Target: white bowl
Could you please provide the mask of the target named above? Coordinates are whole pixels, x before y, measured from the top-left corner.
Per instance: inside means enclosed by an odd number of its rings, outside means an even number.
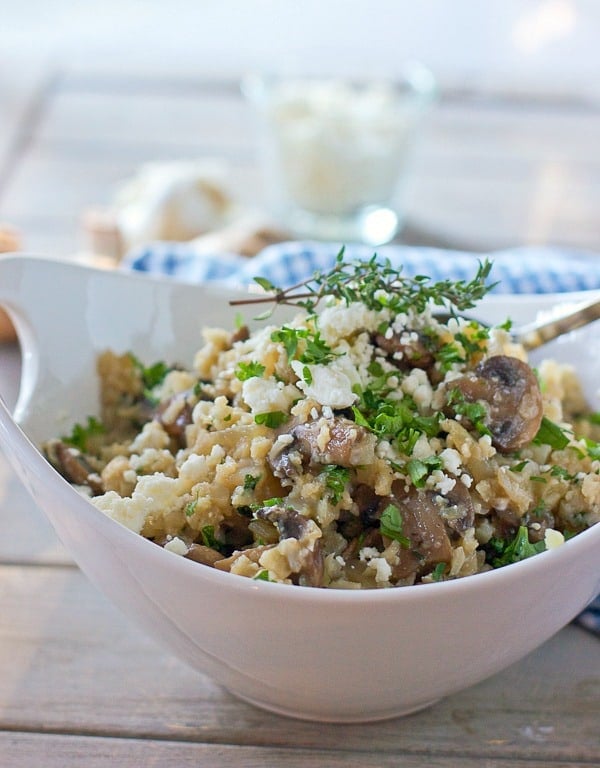
[[[349,592],[258,582],[203,566],[162,549],[108,518],[75,491],[44,459],[36,445],[96,411],[95,355],[108,346],[119,352],[131,350],[146,360],[163,359],[190,363],[204,324],[231,324],[232,313],[223,290],[213,285],[201,287],[19,255],[0,258],[0,303],[9,310],[22,343],[24,366],[21,391],[13,417],[0,402],[0,438],[14,467],[82,570],[114,603],[168,649],[245,700],[280,713],[313,720],[346,722],[375,720],[409,713],[496,673],[526,655],[563,627],[600,591],[600,524],[559,547],[508,567],[455,581],[386,590]],[[600,337],[597,324],[552,344],[551,356],[577,364],[593,407],[598,408],[597,389],[600,378]],[[517,322],[533,319],[537,312],[582,297],[573,296],[487,297],[478,314],[497,322],[509,315]]]

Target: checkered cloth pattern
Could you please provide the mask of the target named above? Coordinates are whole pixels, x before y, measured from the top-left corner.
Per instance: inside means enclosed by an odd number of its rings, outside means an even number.
[[[494,262],[491,279],[498,282],[491,292],[509,294],[555,293],[600,289],[600,255],[574,250],[544,247],[524,247],[484,254],[409,246],[385,246],[377,249],[377,259],[388,259],[397,269],[401,264],[404,276],[427,275],[434,279],[471,280],[479,261],[487,256]],[[341,244],[301,241],[282,243],[270,246],[251,259],[232,254],[199,255],[187,244],[161,242],[131,253],[122,261],[125,269],[163,275],[194,283],[217,281],[239,289],[251,285],[255,276],[265,277],[275,285],[285,288],[307,279],[317,270],[327,270],[333,266]],[[600,635],[600,595],[575,620],[579,625]],[[370,259],[375,251],[372,247],[353,245],[345,247],[346,259]]]
[[[493,260],[492,281],[498,281],[492,292],[509,294],[554,293],[600,289],[600,256],[582,251],[537,247],[524,247],[484,254],[409,246],[383,246],[376,250],[378,259],[389,259],[394,267],[402,266],[404,274],[408,277],[425,274],[434,279],[471,280],[478,261],[486,256]],[[199,255],[185,244],[161,242],[133,252],[126,257],[123,263],[126,268],[138,271],[168,275],[182,280],[196,283],[216,280],[240,287],[247,287],[257,274],[282,287],[287,287],[310,277],[315,270],[327,270],[332,266],[341,246],[336,243],[299,242],[282,243],[270,246],[251,259],[234,254]],[[374,248],[366,246],[352,245],[346,247],[346,258],[351,259],[367,259],[373,256]]]

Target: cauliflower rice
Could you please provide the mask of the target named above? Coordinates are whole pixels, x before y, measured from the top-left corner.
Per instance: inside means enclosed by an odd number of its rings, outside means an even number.
[[[441,323],[429,310],[394,312],[382,296],[379,308],[337,299],[318,314],[300,313],[290,323],[265,325],[255,332],[208,328],[190,370],[160,364],[147,368],[131,354],[102,353],[98,361],[102,398],[102,416],[74,429],[73,435],[46,443],[46,456],[68,480],[85,490],[98,510],[175,554],[244,577],[299,585],[351,589],[393,587],[459,578],[504,565],[556,546],[600,520],[600,454],[597,430],[573,368],[547,360],[534,372],[505,327],[488,328],[457,316]]]

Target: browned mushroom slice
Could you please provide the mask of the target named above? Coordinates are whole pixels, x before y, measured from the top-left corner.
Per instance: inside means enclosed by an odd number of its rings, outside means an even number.
[[[464,532],[469,528],[473,526],[475,517],[475,506],[468,490],[462,482],[457,481],[453,489],[444,496],[438,498],[441,504],[440,509],[440,513],[447,527],[459,534]]]
[[[225,558],[221,557],[214,564],[215,568],[225,571],[230,571],[232,566],[240,557],[244,556],[253,563],[258,563],[261,556],[266,551],[274,548],[275,544],[270,544],[268,545],[260,545],[256,547],[242,550],[236,550],[229,556]]]
[[[434,354],[427,344],[428,338],[423,334],[406,330],[401,333],[383,334],[375,334],[373,341],[375,345],[385,352],[389,357],[391,362],[398,367],[429,369],[435,362]]]
[[[86,458],[78,449],[68,445],[60,440],[51,440],[45,446],[45,451],[49,461],[68,482],[75,485],[88,486],[95,495],[103,493],[104,489],[100,475],[93,469]]]
[[[223,555],[219,551],[201,544],[193,543],[185,555],[185,557],[199,563],[214,567],[216,562],[223,560]]]
[[[533,370],[525,363],[514,357],[499,355],[489,358],[479,365],[474,371],[452,382],[452,387],[459,390],[465,400],[472,403],[484,402],[487,412],[484,423],[491,433],[493,444],[500,453],[508,453],[518,450],[530,442],[538,432],[542,420],[543,412],[542,398],[538,382]]]
[[[276,526],[278,530],[280,539],[293,538],[300,540],[308,533],[308,528],[309,524],[308,519],[292,508],[281,505],[275,505],[268,507],[263,507],[257,510],[256,515],[259,519],[267,520]]]
[[[452,556],[452,548],[445,524],[440,514],[439,506],[436,501],[436,495],[431,492],[412,488],[406,494],[403,482],[395,481],[392,490],[392,499],[402,518],[402,535],[409,540],[409,548],[401,547],[399,551],[399,564],[394,567],[393,574],[395,579],[403,579],[414,573],[429,573],[435,565],[442,562],[450,563]]]
[[[289,539],[296,539],[300,544],[311,535],[311,522],[296,510],[292,508],[278,505],[270,507],[264,507],[256,511],[256,516],[261,519],[267,520],[275,525],[279,533],[280,540]],[[310,548],[304,547],[301,567],[296,571],[298,578],[298,583],[305,586],[323,586],[324,564],[319,540],[313,542]]]
[[[335,417],[331,419],[322,419],[304,424],[297,424],[288,433],[291,438],[290,442],[278,453],[268,458],[275,475],[281,478],[297,476],[304,466],[313,465],[327,465],[331,464],[347,468],[372,463],[374,457],[375,437],[365,429],[344,417]]]
[[[155,410],[149,414],[148,419],[154,418],[157,419],[167,434],[177,442],[181,447],[185,447],[185,438],[187,426],[192,423],[193,404],[189,403],[189,397],[193,393],[189,390],[174,395],[166,400],[159,403]],[[165,418],[165,412],[170,411],[176,401],[179,401],[180,406],[176,416],[171,420]]]
[[[231,343],[233,344],[237,342],[249,340],[250,336],[250,331],[247,325],[242,325],[231,335]]]

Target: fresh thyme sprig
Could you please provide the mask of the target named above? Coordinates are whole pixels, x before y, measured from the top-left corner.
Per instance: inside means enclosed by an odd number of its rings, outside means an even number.
[[[278,304],[301,307],[311,314],[325,297],[330,297],[348,304],[362,302],[368,309],[379,310],[387,306],[395,315],[410,310],[418,313],[423,312],[429,304],[445,307],[448,311],[471,309],[494,285],[485,285],[493,264],[487,259],[480,261],[475,275],[470,282],[446,280],[432,282],[430,277],[419,275],[411,277],[402,276],[402,267],[394,268],[389,259],[379,259],[376,253],[370,260],[344,260],[344,247],[338,254],[333,268],[329,272],[317,271],[310,278],[286,289],[279,288],[265,278],[255,277],[255,281],[268,295],[230,301],[232,305],[267,303],[272,302],[274,306],[259,319],[268,318]]]

